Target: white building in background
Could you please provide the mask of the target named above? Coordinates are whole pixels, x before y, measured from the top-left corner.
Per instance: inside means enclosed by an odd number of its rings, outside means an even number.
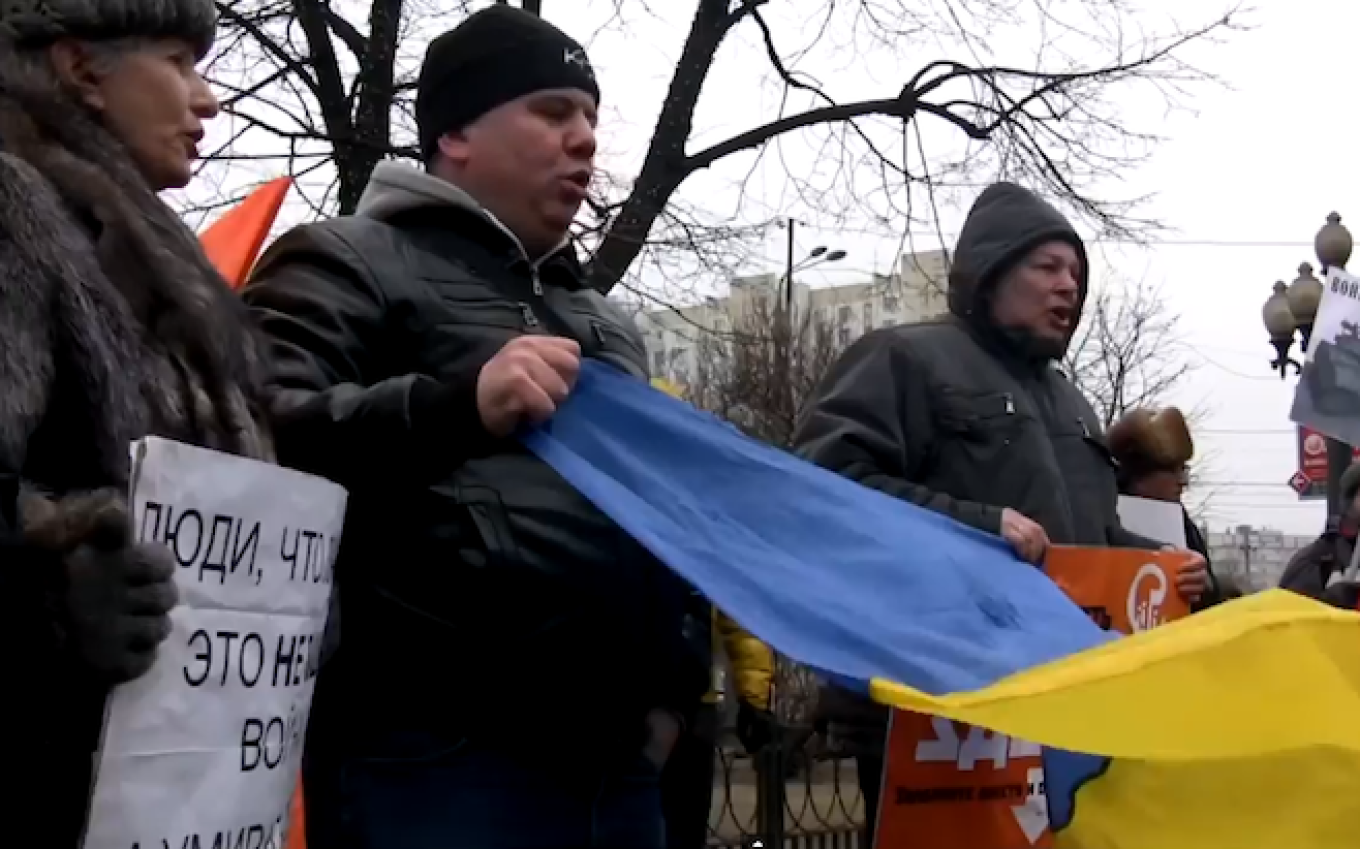
[[[948,260],[943,251],[902,255],[897,270],[887,275],[871,274],[864,282],[817,288],[795,283],[793,297],[799,310],[810,310],[814,319],[836,332],[838,344],[845,346],[871,329],[909,323],[946,313]],[[783,297],[783,275],[769,273],[732,279],[727,297],[706,299],[702,304],[646,310],[637,315],[638,325],[645,338],[652,374],[683,384],[695,374],[697,350],[705,333],[730,333],[754,299]]]
[[[1274,529],[1242,525],[1232,529],[1207,534],[1207,543],[1213,568],[1216,574],[1233,577],[1245,592],[1253,592],[1276,587],[1286,566],[1295,553],[1315,541],[1317,536],[1288,535]]]

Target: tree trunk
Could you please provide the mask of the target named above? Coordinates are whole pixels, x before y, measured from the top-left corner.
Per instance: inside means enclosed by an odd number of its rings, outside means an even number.
[[[644,162],[631,192],[588,266],[588,273],[592,286],[607,293],[637,257],[655,222],[674,193],[691,171],[686,161],[685,146],[692,132],[695,108],[717,50],[733,23],[725,1],[705,0],[699,4],[660,113]]]

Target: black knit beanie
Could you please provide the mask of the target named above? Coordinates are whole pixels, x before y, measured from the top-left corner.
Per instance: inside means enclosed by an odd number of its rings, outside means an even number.
[[[0,37],[18,46],[41,45],[67,36],[95,41],[132,37],[183,39],[193,46],[200,60],[208,53],[216,36],[217,14],[214,0],[0,0]]]
[[[582,46],[551,24],[534,15],[512,6],[494,5],[470,16],[457,27],[433,40],[428,50],[421,71],[416,100],[416,119],[422,156],[428,163],[442,135],[462,129],[493,108],[533,92],[559,88],[574,88],[588,93],[598,104],[600,95],[594,72]]]

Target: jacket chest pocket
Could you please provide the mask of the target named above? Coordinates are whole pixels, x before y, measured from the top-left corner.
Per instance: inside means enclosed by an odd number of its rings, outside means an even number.
[[[542,332],[542,321],[528,305],[506,299],[456,302],[443,299],[438,308],[441,312],[431,319],[411,355],[415,361],[411,370],[443,379],[463,373],[475,362],[479,367],[510,340],[520,336]]]
[[[1014,440],[1027,416],[1019,410],[1014,394],[1007,392],[977,392],[946,388],[937,395],[935,406],[938,422],[943,431],[965,441],[979,443],[998,443],[1008,446]]]
[[[534,332],[541,326],[541,322],[531,305],[525,302],[499,301],[463,304],[456,306],[454,321],[442,322],[442,326],[461,326],[473,328],[494,328],[527,332]]]
[[[597,317],[588,317],[589,339],[585,346],[590,356],[600,359],[637,377],[645,379],[648,375],[646,351],[624,332],[610,323]]]
[[[937,469],[954,469],[948,474],[958,474],[986,489],[984,482],[1027,455],[1033,449],[1024,442],[1031,418],[1021,411],[1013,394],[1006,392],[976,392],[947,389],[937,394],[934,405],[937,425],[937,439],[933,454],[933,463]],[[972,493],[972,497],[980,498],[983,492]]]

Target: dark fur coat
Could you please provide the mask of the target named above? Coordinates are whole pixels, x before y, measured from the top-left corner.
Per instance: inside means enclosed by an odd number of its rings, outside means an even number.
[[[263,460],[272,454],[258,411],[259,361],[246,311],[207,261],[193,234],[143,180],[119,142],[55,84],[41,60],[0,43],[0,479],[9,501],[0,511],[10,526],[0,549],[0,676],[9,697],[3,710],[17,742],[7,761],[22,788],[0,795],[0,813],[7,822],[28,822],[43,830],[34,846],[74,846],[81,828],[106,691],[66,651],[61,638],[61,556],[79,542],[85,514],[120,498],[129,480],[129,442],[152,433]]]

